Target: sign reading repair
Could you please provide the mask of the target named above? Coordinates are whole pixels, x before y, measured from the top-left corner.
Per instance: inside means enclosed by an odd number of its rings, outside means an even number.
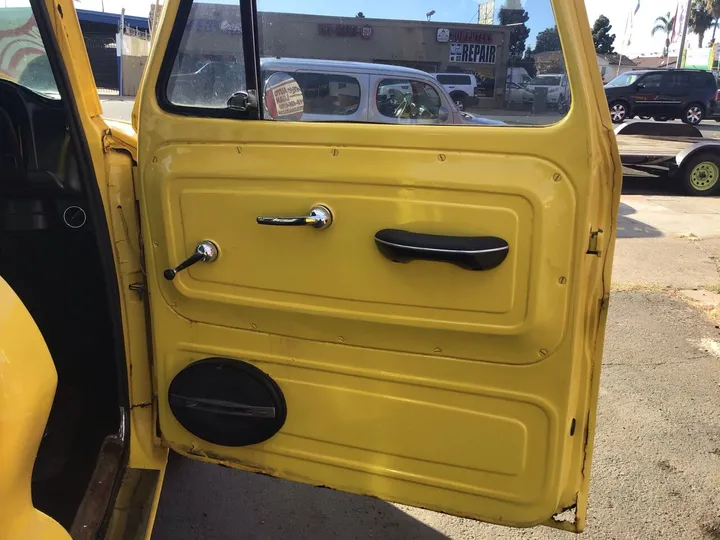
[[[449,61],[455,63],[466,63],[489,64],[494,64],[496,60],[497,45],[493,45],[472,43],[451,43]]]

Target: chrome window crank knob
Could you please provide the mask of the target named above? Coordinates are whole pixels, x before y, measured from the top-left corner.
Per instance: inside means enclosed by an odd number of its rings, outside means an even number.
[[[174,268],[166,269],[163,273],[164,278],[169,281],[172,281],[179,272],[199,262],[204,262],[208,263],[213,262],[218,258],[219,250],[217,246],[213,241],[206,240],[197,244],[196,248],[193,254],[184,261]]]

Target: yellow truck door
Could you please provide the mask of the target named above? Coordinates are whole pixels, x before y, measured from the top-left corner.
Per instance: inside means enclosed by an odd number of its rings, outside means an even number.
[[[457,111],[440,85],[417,70],[368,63],[339,67],[337,63],[278,59],[273,46],[284,43],[276,13],[254,13],[255,2],[217,4],[196,0],[167,1],[137,104],[139,194],[152,328],[156,392],[161,436],[166,445],[191,458],[515,527],[547,524],[580,532],[584,527],[596,406],[621,177],[620,163],[582,0],[552,1],[573,97],[570,111],[529,126],[497,125]],[[456,61],[489,62],[501,48],[442,25],[427,25]],[[361,46],[383,26],[377,20],[352,26],[319,25],[318,35]],[[349,121],[321,121],[325,105],[348,118],[367,106],[367,113]]]

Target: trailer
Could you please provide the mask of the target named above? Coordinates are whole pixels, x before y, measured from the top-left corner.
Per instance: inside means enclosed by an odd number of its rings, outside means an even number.
[[[720,140],[704,138],[697,127],[685,124],[667,124],[646,122],[624,123],[615,129],[616,136],[622,163],[624,168],[655,176],[667,175],[682,182],[685,189],[689,194],[697,196],[710,196],[720,194]]]

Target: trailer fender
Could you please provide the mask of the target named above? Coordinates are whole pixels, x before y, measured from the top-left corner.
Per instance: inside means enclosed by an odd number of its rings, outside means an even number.
[[[667,137],[685,137],[701,139],[703,138],[702,132],[695,126],[688,124],[680,124],[649,122],[635,122],[631,123],[626,123],[618,125],[615,129],[615,134]]]
[[[676,161],[678,168],[681,168],[683,164],[687,159],[701,151],[709,151],[715,153],[720,159],[720,140],[706,140],[700,141],[687,147],[677,154]]]

